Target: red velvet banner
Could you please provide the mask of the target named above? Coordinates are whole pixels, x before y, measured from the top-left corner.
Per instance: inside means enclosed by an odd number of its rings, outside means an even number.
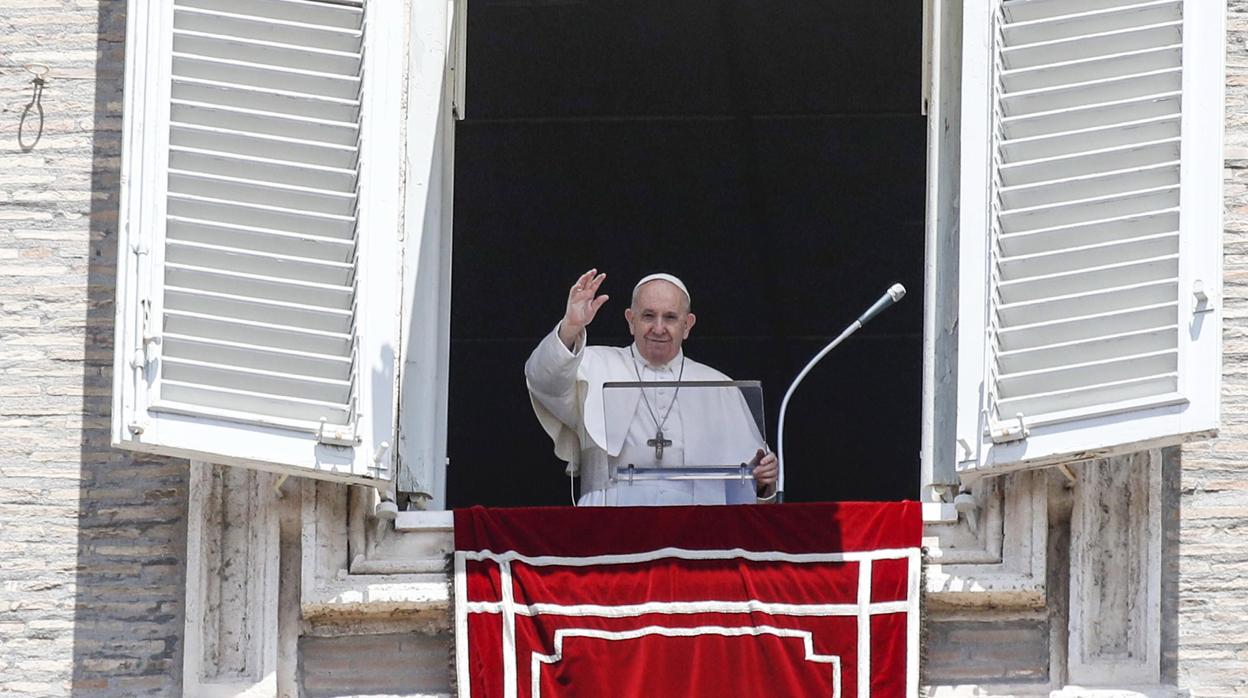
[[[921,516],[918,502],[695,507],[474,509],[455,511],[455,597],[458,693],[462,697],[622,696],[781,696],[884,697],[917,695]]]

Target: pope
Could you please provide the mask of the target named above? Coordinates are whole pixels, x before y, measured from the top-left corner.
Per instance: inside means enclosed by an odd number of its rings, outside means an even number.
[[[607,275],[593,268],[581,275],[569,290],[564,316],[555,328],[535,347],[524,368],[535,415],[554,443],[556,456],[568,463],[568,474],[581,476],[580,505],[725,504],[774,501],[778,469],[775,455],[767,451],[755,422],[739,390],[670,386],[671,381],[729,381],[723,373],[686,357],[682,348],[696,322],[687,286],[675,276],[660,273],[644,277],[634,287],[630,306],[623,313],[634,342],[626,347],[587,346],[587,329],[610,297],[598,293]],[[610,482],[609,466],[624,453],[644,453],[657,465],[686,463],[727,464],[749,461],[754,482],[648,480],[627,484]],[[635,397],[635,407],[624,400],[626,414],[619,414],[620,401],[604,402],[604,382],[660,382],[656,387],[626,392]],[[608,426],[608,417],[628,424]]]

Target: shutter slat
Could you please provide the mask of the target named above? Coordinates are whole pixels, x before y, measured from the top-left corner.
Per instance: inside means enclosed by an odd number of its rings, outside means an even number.
[[[277,316],[292,326],[338,334],[348,334],[351,330],[352,317],[349,311],[311,306],[301,304],[252,298],[226,293],[170,286],[166,293],[166,307],[171,310],[180,310],[199,314],[234,318],[259,322],[268,322]]]
[[[1074,293],[1093,291],[1139,283],[1177,278],[1177,255],[1168,255],[1163,257],[1110,264],[1037,276],[1003,280],[998,288],[1003,303],[1016,303],[1058,297]]]
[[[226,200],[244,204],[270,204],[274,207],[295,211],[345,216],[353,215],[355,207],[355,193],[284,185],[255,180],[170,169],[168,186],[171,194],[181,194],[211,199]]]
[[[177,0],[176,5],[180,7],[197,8],[256,18],[307,23],[358,31],[362,22],[362,8],[342,4],[319,2],[312,0]]]
[[[1030,371],[1060,366],[1069,363],[1071,355],[1086,361],[1107,359],[1115,357],[1163,351],[1176,345],[1178,328],[1172,324],[1121,333],[1098,336],[1090,339],[1079,339],[1002,352],[998,356],[997,364],[1002,373]]]
[[[1002,212],[1000,218],[1002,232],[1009,234],[1080,224],[1100,220],[1152,213],[1174,208],[1179,205],[1179,186],[1173,185],[1147,190],[1118,194]]]
[[[1028,396],[1073,389],[1092,384],[1143,378],[1177,371],[1178,359],[1176,349],[1169,348],[1158,352],[1115,357],[1101,360],[1083,360],[1079,363],[1067,363],[1060,366],[1026,372],[1001,375],[998,379],[1001,400],[1017,399]]]
[[[999,264],[1006,278],[1016,280],[1106,266],[1118,263],[1142,260],[1177,254],[1179,245],[1177,230],[1165,234],[1057,250],[1036,254],[1002,258]]]
[[[1164,117],[1178,114],[1180,107],[1180,93],[1174,90],[1161,93],[1146,95],[1131,99],[1101,102],[1077,108],[1056,108],[1027,115],[1002,118],[1001,127],[1006,139],[1017,139],[1055,134],[1063,132],[1106,126],[1116,126],[1145,119]]]
[[[1076,14],[1140,4],[1142,0],[1003,0],[1002,9],[1007,18],[1013,22],[1020,22]]]
[[[1029,396],[1013,400],[1002,400],[997,403],[998,414],[1007,415],[1022,414],[1026,415],[1047,414],[1102,405],[1109,405],[1130,400],[1159,396],[1175,392],[1177,388],[1178,373],[1160,375],[1088,386],[1081,388]]]
[[[1043,18],[1007,24],[1002,30],[1006,45],[1021,45],[1066,39],[1119,30],[1145,25],[1172,22],[1181,19],[1181,0],[1159,0],[1120,7]]]
[[[354,254],[354,242],[346,240],[259,228],[252,226],[237,226],[170,215],[166,232],[170,239],[213,244],[259,252],[281,254],[334,262],[349,262]]]
[[[354,270],[354,264],[349,262],[334,262],[284,255],[254,252],[249,250],[202,243],[170,239],[167,247],[166,260],[171,263],[227,269],[237,273],[245,273],[277,279],[305,281],[330,286],[350,286]]]
[[[1107,337],[1164,326],[1173,326],[1177,319],[1177,303],[1171,302],[1039,323],[999,330],[998,339],[1003,351],[1016,351],[1050,345],[1089,340],[1100,337]],[[1079,358],[1073,354],[1068,358],[1075,359]]]
[[[176,263],[168,263],[166,277],[168,285],[184,287],[276,301],[281,301],[342,310],[350,308],[354,289],[348,286],[337,286],[235,272],[231,270],[197,267]]]
[[[324,355],[349,356],[351,341],[350,334],[333,333],[304,328],[283,326],[270,322],[257,322],[233,318],[217,317],[176,310],[165,310],[166,332],[196,338],[268,347]]]
[[[1151,166],[1111,171],[1098,171],[1090,173],[1078,173],[1073,167],[1068,174],[1072,176],[1029,184],[1000,188],[1000,194],[1004,209],[1031,208],[1055,204],[1075,203],[1089,199],[1148,190],[1178,184],[1179,176],[1179,161],[1173,161]]]
[[[1126,75],[1150,73],[1180,66],[1182,46],[1178,43],[1158,48],[1150,48],[1128,52],[1075,60],[1062,59],[1058,62],[1003,71],[1000,78],[1007,89],[1014,91],[1042,89],[1075,83],[1089,82]]]
[[[1150,72],[1114,77],[1005,95],[1001,100],[1002,113],[1011,117],[1048,113],[1055,110],[1097,106],[1109,102],[1127,101],[1180,90],[1183,72],[1178,67]]]
[[[321,355],[266,346],[258,346],[226,341],[174,334],[165,334],[162,340],[167,350],[181,357],[206,362],[214,362],[315,377],[346,379],[350,374],[350,358],[341,356]]]
[[[234,131],[262,137],[285,137],[305,140],[312,144],[324,144],[355,149],[359,140],[358,124],[287,114],[278,114],[245,108],[174,99],[171,108],[172,128],[186,125]]]
[[[207,9],[186,7],[179,4],[175,6],[174,27],[178,30],[216,34],[243,40],[248,39],[261,40],[281,44],[317,46],[328,50],[357,53],[362,49],[362,34],[357,28],[345,28],[292,21],[283,21],[270,18],[259,18]]]
[[[1182,21],[1173,21],[1081,36],[1071,38],[1003,48],[1000,55],[1003,65],[1011,70],[1129,52],[1154,47],[1171,45],[1182,42]]]
[[[1177,162],[1180,150],[1180,141],[1177,137],[1165,140],[1137,142],[1110,147],[1090,148],[1083,151],[1056,156],[1031,159],[1017,159],[1000,168],[1002,184],[1007,188],[1022,185],[1058,181],[1084,175],[1107,174],[1114,171]]]
[[[173,49],[175,54],[191,55],[207,59],[226,60],[242,64],[286,69],[296,73],[311,73],[325,76],[329,79],[349,80],[359,85],[362,56],[357,49],[345,51],[324,47],[313,37],[294,43],[285,43],[274,40],[264,40],[233,36],[215,31],[175,30]]]
[[[358,78],[311,71],[275,67],[247,62],[216,58],[209,58],[175,52],[173,69],[179,80],[192,79],[219,83],[222,74],[228,74],[230,85],[260,90],[279,90],[285,93],[318,96],[354,101],[359,97],[360,85]]]
[[[166,356],[163,363],[164,375],[167,379],[187,383],[242,390],[279,397],[301,399],[333,404],[346,403],[349,397],[350,383],[347,379],[335,379],[285,373],[236,365],[227,365],[199,361],[180,357]]]
[[[198,219],[217,223],[270,229],[295,233],[305,233],[313,236],[336,238],[350,240],[355,232],[355,217],[294,210],[270,206],[210,198],[172,192],[169,196],[168,209],[170,216]]]
[[[216,128],[187,124],[176,124],[171,128],[170,139],[171,146],[192,150],[231,154],[338,170],[355,171],[358,149],[352,145],[342,145],[269,135],[248,133],[222,128]]]
[[[1059,297],[998,306],[997,314],[1004,326],[1012,328],[1078,317],[1082,315],[1097,314],[1172,301],[1177,292],[1175,280],[1165,279],[1084,293],[1074,293]]]
[[[246,172],[249,179],[289,186],[318,190],[341,191],[355,187],[356,170],[318,166],[305,163],[293,163],[279,160],[177,146],[170,146],[170,169],[228,177],[240,172]]]
[[[1176,139],[1180,136],[1180,118],[1176,115],[1119,124],[1004,141],[1001,145],[1001,152],[1011,163],[1065,156],[1093,150],[1114,148],[1119,146]]]
[[[1164,209],[1150,213],[1098,220],[1035,230],[1020,233],[1001,235],[1000,240],[1001,255],[1008,257],[1036,254],[1087,245],[1094,245],[1127,239],[1177,231],[1179,227],[1178,209]]]
[[[160,409],[171,411],[181,410],[196,414],[206,413],[204,407],[220,409],[219,416],[249,421],[248,414],[261,418],[276,416],[313,423],[324,417],[329,423],[341,424],[349,421],[349,410],[346,405],[270,395],[241,390],[171,380],[163,381]]]
[[[171,96],[175,100],[206,103],[243,108],[286,116],[299,116],[334,122],[355,122],[358,118],[359,100],[338,98],[291,91],[256,88],[243,84],[219,80],[209,80],[175,75],[172,82]]]

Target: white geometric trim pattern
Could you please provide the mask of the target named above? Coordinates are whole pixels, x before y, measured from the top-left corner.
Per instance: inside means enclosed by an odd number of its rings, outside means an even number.
[[[708,612],[742,613],[755,612],[789,616],[856,616],[858,657],[856,671],[858,698],[870,697],[870,668],[871,616],[906,613],[906,694],[917,695],[919,650],[919,578],[920,550],[915,548],[823,553],[795,553],[747,551],[742,549],[694,550],[668,547],[640,553],[584,556],[530,556],[511,551],[456,551],[454,579],[457,682],[459,695],[471,698],[468,656],[468,614],[501,614],[504,698],[519,697],[515,616],[535,617],[542,615],[578,617],[624,618],[649,614],[674,616]],[[585,604],[566,605],[546,603],[516,604],[511,569],[513,561],[530,566],[586,567],[590,566],[639,564],[663,559],[768,561],[804,564],[839,562],[859,563],[856,604],[797,604],[768,602],[758,599],[735,601],[657,602],[613,605]],[[906,597],[900,601],[871,603],[872,563],[877,560],[907,560]],[[614,632],[585,629],[556,630],[556,654],[548,655],[533,654],[533,666],[552,663],[563,654],[560,635],[620,640],[651,634],[674,636],[694,630],[686,627],[649,626],[639,630]],[[492,562],[499,566],[501,602],[467,601],[467,562]],[[762,631],[770,625],[739,628],[708,626],[708,634],[745,633],[746,629]],[[840,659],[834,657],[835,695],[840,696]],[[535,670],[530,677],[535,687],[539,676]],[[815,661],[812,644],[806,659]]]
[[[564,637],[584,637],[609,640],[629,640],[645,636],[656,635],[668,637],[689,637],[705,635],[718,635],[728,637],[770,635],[785,638],[800,638],[803,643],[805,661],[830,664],[832,669],[832,698],[841,698],[841,670],[840,657],[833,655],[822,655],[814,653],[812,633],[808,631],[762,626],[729,627],[717,626],[679,627],[647,626],[639,629],[624,631],[607,631],[592,629],[561,629],[556,631],[554,639],[555,652],[548,656],[533,651],[531,662],[531,694],[533,698],[540,698],[540,667],[541,663],[554,664],[563,658]]]

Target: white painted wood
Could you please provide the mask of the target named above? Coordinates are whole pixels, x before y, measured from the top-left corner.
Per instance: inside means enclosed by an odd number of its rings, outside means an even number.
[[[393,479],[397,419],[401,261],[402,89],[407,45],[402,7],[394,2],[332,3],[321,0],[276,0],[259,4],[232,0],[179,0],[173,4],[143,1],[130,8],[123,218],[118,306],[114,443],[128,448],[349,481],[372,482]],[[338,435],[333,446],[319,443],[323,423]]]
[[[190,466],[187,553],[187,572],[183,666],[183,692],[187,696],[274,695],[277,689],[279,553],[278,511],[274,493],[275,475],[193,461]]]
[[[449,64],[452,78],[453,90],[452,112],[457,120],[465,119],[467,114],[466,95],[467,69],[467,0],[453,0],[453,4],[448,10],[453,13],[451,24],[449,44],[451,49]]]
[[[1070,601],[1068,683],[1085,686],[1153,685],[1160,682],[1161,642],[1161,452],[1153,450],[1120,457],[1093,461],[1076,469],[1077,479],[1071,525]]]
[[[962,3],[931,0],[925,4],[930,24],[929,56],[924,60],[931,65],[927,113],[927,191],[925,219],[922,424],[921,443],[921,500],[927,502],[952,499],[957,487],[956,409],[957,395],[958,262],[957,205],[961,164],[958,157],[960,145],[960,95]]]
[[[444,2],[414,3],[411,8],[412,42],[409,75],[407,182],[404,218],[409,222],[405,256],[403,374],[399,451],[401,466],[397,484],[400,491],[411,493],[418,504],[429,509],[445,508],[446,431],[449,371],[450,293],[455,112],[451,107],[463,76],[451,50],[462,39],[464,2],[456,0]]]
[[[965,482],[987,475],[1178,442],[1212,433],[1218,422],[1220,359],[1221,110],[1224,4],[1170,0],[1122,4],[974,0],[965,4],[962,104],[961,256],[957,434],[960,474]],[[1021,414],[1026,437],[991,438],[998,425],[1016,423]],[[1192,291],[1202,287],[1208,300],[1197,305]]]
[[[989,135],[991,131],[991,69],[993,65],[992,0],[968,0],[962,3],[963,14],[960,88],[959,151],[960,168],[958,220],[959,261],[957,345],[957,413],[956,424],[957,460],[959,472],[982,461],[984,419],[980,410],[985,398],[987,369],[987,292],[990,210],[988,196],[991,186],[991,157]]]

